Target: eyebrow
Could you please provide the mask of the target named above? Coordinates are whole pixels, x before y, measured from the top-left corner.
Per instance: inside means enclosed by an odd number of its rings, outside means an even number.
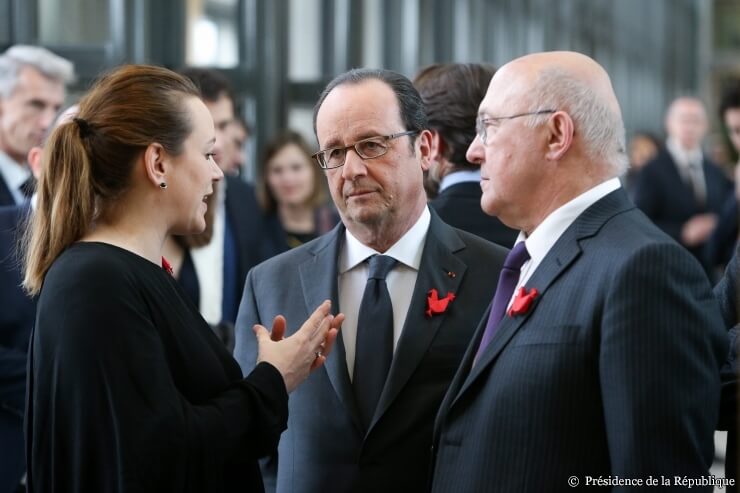
[[[387,135],[387,133],[374,129],[372,130],[366,130],[358,134],[351,140],[352,144],[345,144],[348,145],[353,145],[353,144],[366,139],[376,137]],[[327,149],[341,147],[345,147],[344,143],[338,141],[338,139],[329,139],[326,145],[321,149]]]
[[[206,142],[206,146],[209,146],[215,144],[216,140],[216,137],[214,136]]]

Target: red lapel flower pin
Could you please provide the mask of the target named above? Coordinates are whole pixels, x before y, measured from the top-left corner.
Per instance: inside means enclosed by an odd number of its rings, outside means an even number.
[[[454,293],[448,292],[446,296],[442,298],[439,298],[439,293],[434,287],[428,292],[426,316],[430,318],[434,315],[443,313],[448,309],[449,305],[456,297]]]
[[[529,310],[534,300],[538,294],[537,288],[532,288],[528,291],[522,286],[518,291],[514,300],[508,312],[509,317],[526,314]]]
[[[174,276],[174,272],[172,267],[170,263],[168,262],[164,256],[162,256],[161,259],[161,267],[167,272],[171,275]]]

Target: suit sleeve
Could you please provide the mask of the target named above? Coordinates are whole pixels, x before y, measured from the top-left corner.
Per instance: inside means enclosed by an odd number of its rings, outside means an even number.
[[[253,269],[248,274],[238,312],[235,328],[235,343],[234,356],[242,370],[243,374],[247,374],[255,367],[258,351],[257,341],[252,329],[255,324],[260,324],[264,325],[263,321],[259,317],[254,288],[255,278],[255,273]],[[268,322],[267,330],[271,329]]]
[[[603,313],[599,365],[603,404],[613,475],[636,478],[659,474],[695,477],[706,475],[713,458],[713,431],[717,423],[720,392],[719,369],[727,354],[727,339],[716,302],[698,264],[679,245],[664,243],[651,245],[638,250],[615,274]]]
[[[0,408],[12,413],[19,418],[23,418],[25,402],[26,374],[27,356],[26,352],[14,348],[0,347]]]
[[[255,287],[257,275],[253,268],[248,275],[238,313],[235,329],[235,347],[234,356],[242,370],[243,374],[247,374],[255,368],[258,351],[257,340],[251,328],[256,324],[266,325],[261,319],[258,310],[256,299]],[[275,493],[277,485],[277,476],[278,458],[276,452],[275,455],[260,459],[260,466],[262,474],[265,493]],[[271,329],[269,321],[267,326],[268,330]]]

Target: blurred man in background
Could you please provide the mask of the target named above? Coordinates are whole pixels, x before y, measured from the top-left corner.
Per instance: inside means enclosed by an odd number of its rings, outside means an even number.
[[[475,136],[475,122],[478,106],[485,95],[488,84],[495,71],[493,67],[480,64],[433,64],[421,70],[413,81],[424,101],[432,134],[432,144],[429,169],[425,178],[426,189],[434,196],[429,203],[446,223],[511,249],[517,235],[516,231],[503,225],[497,218],[484,213],[481,208],[480,167],[466,159],[465,152]]]
[[[707,157],[700,146],[708,128],[706,113],[702,101],[691,97],[682,97],[673,101],[668,109],[665,120],[668,137],[665,148],[657,157],[644,166],[639,176],[634,199],[635,203],[655,224],[690,251],[704,267],[711,280],[713,267],[707,257],[705,246],[717,223],[718,216],[727,197],[732,191],[732,184],[720,168]]]
[[[191,248],[189,252],[194,266],[198,295],[197,301],[202,315],[217,331],[222,339],[233,341],[233,330],[240,298],[248,271],[263,259],[259,239],[263,228],[261,215],[253,187],[235,175],[234,162],[230,154],[233,144],[229,129],[235,120],[234,101],[230,83],[224,75],[214,70],[187,67],[180,72],[192,80],[201,91],[202,99],[210,111],[214,122],[216,138],[214,149],[214,158],[226,175],[216,188],[214,201],[216,205],[212,236],[207,244],[198,248]]]
[[[74,81],[74,70],[71,62],[54,54],[44,48],[33,46],[17,45],[10,48],[0,56],[0,205],[10,205],[22,203],[32,194],[34,179],[26,163],[27,155],[32,147],[39,146],[64,102],[65,96],[65,85]]]

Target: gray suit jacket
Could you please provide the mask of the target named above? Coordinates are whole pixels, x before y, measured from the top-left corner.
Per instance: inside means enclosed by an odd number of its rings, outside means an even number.
[[[266,489],[286,493],[369,491],[427,491],[433,422],[440,402],[467,346],[476,323],[490,302],[506,252],[503,248],[446,225],[432,211],[432,218],[410,307],[377,412],[366,435],[362,433],[348,371],[341,333],[324,367],[315,372],[290,396],[288,429],[281,438],[277,456],[263,464]],[[337,260],[345,230],[341,224],[328,234],[259,265],[249,274],[237,321],[235,356],[246,373],[254,367],[257,347],[251,328],[256,322],[268,326],[276,314],[284,314],[288,320],[289,332],[293,332],[324,299],[332,299],[334,310],[341,311],[337,301]],[[443,295],[451,291],[458,296],[444,314],[425,318],[427,292],[434,287]]]
[[[526,284],[540,292],[527,313],[505,320],[472,371],[470,366],[485,325],[482,321],[442,404],[435,426],[433,492],[530,492],[573,491],[567,480],[574,475],[583,487],[587,477],[612,476],[634,479],[678,475],[693,478],[707,475],[713,456],[713,431],[717,422],[720,384],[719,368],[727,353],[727,339],[716,300],[698,262],[637,210],[620,188],[593,204],[562,235]]]

